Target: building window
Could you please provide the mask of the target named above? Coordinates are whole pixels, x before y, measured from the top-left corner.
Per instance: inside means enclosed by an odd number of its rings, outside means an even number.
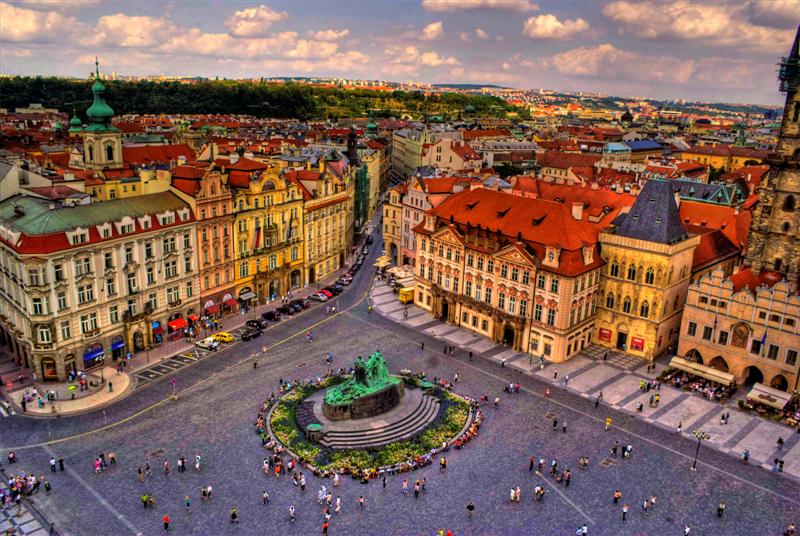
[[[483,319],[481,323],[481,330],[486,331],[488,331],[489,327],[488,322],[486,319]]]
[[[119,310],[117,305],[114,305],[109,308],[109,321],[112,325],[118,323],[119,321]]]
[[[537,288],[541,289],[545,289],[546,281],[546,276],[543,274],[539,274],[537,280]]]
[[[501,265],[501,270],[500,274],[502,278],[508,278],[508,265],[504,264]]]
[[[133,248],[130,246],[126,246],[125,249],[125,260],[126,264],[129,264],[133,262]]]
[[[153,257],[152,244],[151,242],[145,242],[144,246],[145,250],[145,259],[149,259]]]
[[[551,308],[549,308],[547,312],[547,324],[553,326],[555,323],[556,314],[556,310]]]
[[[37,331],[38,337],[39,342],[44,343],[51,343],[51,338],[50,329],[45,326],[39,326]]]
[[[183,245],[184,249],[188,249],[191,247],[191,243],[190,234],[188,233],[184,233],[183,238]],[[215,230],[216,232],[216,227]]]
[[[652,268],[648,268],[646,272],[645,279],[645,283],[648,284],[652,285],[654,282],[654,276],[655,274],[653,269]]]
[[[75,261],[75,275],[78,276],[91,273],[91,263],[89,257],[85,257]]]
[[[541,304],[536,303],[534,309],[534,320],[538,322],[541,322],[543,309],[542,304]]]
[[[492,298],[492,289],[490,288],[486,288],[485,293],[485,301],[487,304],[491,304]]]
[[[479,270],[483,270],[484,266],[484,258],[480,256],[477,259],[477,269]]]
[[[247,277],[249,273],[249,264],[250,263],[244,262],[240,264],[240,277]]]
[[[473,267],[474,260],[474,256],[472,253],[468,253],[470,254],[467,254],[466,265],[469,267]],[[424,248],[424,243],[423,245],[423,250]]]
[[[170,236],[172,237],[167,237],[162,240],[162,254],[166,255],[175,251],[176,249],[175,236]]]
[[[521,301],[520,299],[519,311],[519,315],[522,316],[526,316],[527,312],[527,300],[523,299]]]
[[[522,274],[522,283],[526,285],[528,285],[530,281],[530,273],[528,270],[524,270]]]
[[[472,315],[471,320],[471,326],[477,328],[478,324],[478,318],[476,315]]]
[[[647,318],[649,315],[649,306],[648,302],[644,301],[640,307],[640,314],[643,318]]]
[[[453,286],[452,288],[453,292],[459,292],[459,278],[458,276],[454,276],[453,279]]]
[[[61,264],[58,264],[54,265],[54,277],[55,281],[63,281],[64,279],[63,267]]]
[[[66,322],[62,322],[60,326],[61,340],[65,341],[71,339],[71,330],[69,321],[64,321]]]
[[[64,292],[59,292],[57,296],[57,302],[58,310],[62,310],[67,308],[67,300],[66,293]]]
[[[609,293],[606,298],[606,308],[611,309],[615,308],[614,307],[614,295],[610,293]]]
[[[779,346],[772,344],[770,344],[768,348],[767,354],[766,358],[773,360],[777,360],[777,358],[779,354],[779,350],[780,350]]]
[[[38,298],[32,298],[32,313],[35,315],[40,315],[44,314],[44,310],[42,302],[42,299],[37,297]]]
[[[512,267],[511,272],[511,280],[515,282],[518,281],[519,277],[519,269],[516,267]]]
[[[470,297],[471,297],[472,293],[472,282],[470,281],[466,281],[465,284],[465,294]]]
[[[78,303],[83,304],[94,300],[93,286],[91,285],[84,286],[78,287]]]
[[[149,294],[148,301],[152,310],[156,310],[158,306],[158,304],[157,293],[154,292]]]
[[[445,283],[444,287],[445,289],[450,290],[451,286],[451,278],[449,274],[448,273],[445,277]]]
[[[482,289],[481,285],[476,285],[475,293],[475,297],[474,295],[476,301],[480,301],[481,299]]]
[[[712,328],[708,326],[704,326],[703,328],[703,332],[702,337],[704,340],[712,340],[713,333],[713,329]]]
[[[184,271],[185,273],[189,273],[192,271],[192,267],[191,256],[186,256],[184,262]]]
[[[762,343],[760,340],[754,339],[753,339],[751,343],[751,354],[756,355],[761,355]]]
[[[697,328],[697,324],[694,322],[689,322],[687,326],[687,335],[692,337],[696,335]]]
[[[80,319],[81,330],[82,334],[87,334],[92,332],[97,329],[97,320],[96,313],[91,313],[87,315],[82,315]]]
[[[556,277],[552,277],[550,287],[550,291],[556,294],[559,290],[559,281]]]
[[[505,294],[501,292],[498,295],[498,308],[502,310],[505,308]]]
[[[619,273],[619,266],[617,262],[618,261],[613,261],[610,266],[609,271],[610,275],[613,277],[618,277]]]
[[[543,348],[543,355],[547,356],[551,355],[552,347],[551,349],[551,344],[547,343],[544,343]]]
[[[440,288],[442,285],[442,280],[443,278],[442,273],[441,271],[437,271],[437,275],[436,280],[437,280],[437,284]]]
[[[508,311],[511,315],[516,313],[516,298],[512,296],[509,297]]]
[[[632,281],[636,279],[636,267],[632,264],[628,266],[627,275],[627,279]]]
[[[622,309],[624,313],[630,313],[632,305],[631,301],[629,297],[626,297],[623,302],[623,306]]]
[[[114,278],[108,278],[106,281],[106,293],[110,296],[112,296],[116,294],[115,280]]]
[[[180,294],[178,285],[173,287],[168,287],[166,292],[167,296],[167,301],[171,304],[177,302],[180,298]]]
[[[787,365],[793,366],[797,364],[798,351],[796,350],[789,349],[788,351],[787,349],[786,357],[785,361]]]
[[[720,331],[718,335],[718,344],[723,345],[727,345],[729,335],[727,331]]]
[[[452,249],[449,247],[447,247],[446,252],[446,258],[447,260],[451,260],[452,258]]]
[[[487,262],[487,267],[486,271],[490,273],[493,273],[494,271],[494,263],[493,259],[489,259]]]
[[[177,264],[175,260],[166,262],[165,263],[165,278],[171,278],[177,276]]]
[[[439,257],[443,257],[444,255],[444,249],[443,245],[440,244],[438,247],[438,255]]]
[[[189,280],[186,284],[186,294],[187,298],[193,296],[193,282]],[[218,274],[215,275],[218,277]]]

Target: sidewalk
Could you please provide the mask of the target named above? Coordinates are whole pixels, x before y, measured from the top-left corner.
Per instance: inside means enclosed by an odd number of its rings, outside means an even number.
[[[775,458],[784,460],[784,474],[800,480],[800,434],[788,427],[739,410],[733,401],[726,404],[708,400],[698,394],[680,390],[668,385],[662,385],[659,391],[643,391],[639,388],[641,380],[653,380],[666,368],[665,363],[657,363],[655,372],[646,373],[647,363],[637,358],[615,352],[608,352],[607,360],[603,360],[604,348],[590,346],[566,362],[557,364],[547,362],[540,368],[539,359],[522,352],[511,350],[467,329],[435,320],[423,309],[410,304],[407,317],[403,315],[404,306],[387,286],[378,284],[372,288],[370,294],[378,312],[396,322],[405,324],[442,341],[505,367],[549,383],[555,388],[567,390],[594,401],[602,389],[603,396],[601,404],[640,418],[649,423],[677,433],[678,423],[682,424],[682,435],[691,438],[693,431],[701,429],[711,435],[704,445],[737,457],[746,449],[750,451],[751,463],[771,471]],[[649,407],[649,396],[660,393],[661,401],[657,407]],[[720,415],[730,412],[730,420],[726,425],[721,422]],[[783,437],[785,443],[782,449],[777,448],[778,437]],[[638,402],[644,405],[642,413],[636,411]]]
[[[105,366],[101,376],[100,371],[93,371],[88,375],[90,380],[98,385],[88,391],[81,391],[77,389],[70,391],[68,387],[75,384],[68,382],[48,383],[35,385],[40,393],[55,391],[56,399],[39,408],[35,399],[27,404],[26,411],[22,412],[21,402],[25,388],[20,388],[8,394],[14,409],[18,413],[30,416],[46,417],[76,415],[108,405],[123,398],[132,391],[133,383],[130,376],[125,373],[118,373],[115,367]],[[105,384],[101,383],[101,377],[105,380]],[[109,385],[113,390],[109,392]]]

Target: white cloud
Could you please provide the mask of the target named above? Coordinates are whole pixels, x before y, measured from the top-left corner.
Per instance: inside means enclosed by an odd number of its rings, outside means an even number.
[[[350,35],[349,29],[335,30],[337,29],[328,29],[322,30],[309,32],[309,37],[316,40],[323,41],[336,41],[344,38]]]
[[[769,1],[758,1],[748,2],[745,11],[747,17],[752,23],[779,28],[789,28],[796,29],[800,18],[800,4],[795,0],[773,0]]]
[[[69,2],[62,0],[22,0],[22,4],[34,8],[46,8],[49,10],[62,11],[73,10],[92,6],[100,4],[103,0],[70,0]]]
[[[226,22],[226,26],[228,27],[232,34],[241,37],[254,37],[267,35],[267,30],[274,22],[278,22],[288,18],[288,12],[283,12],[275,11],[268,6],[262,4],[258,6],[236,11]]]
[[[443,35],[443,24],[440,20],[426,25],[423,29],[419,38],[426,41],[433,40],[437,39]]]
[[[478,39],[485,40],[490,39],[491,37],[487,32],[480,28],[476,28],[475,30],[475,34]]]
[[[433,51],[423,52],[420,58],[422,65],[436,67],[443,65],[460,65],[460,62],[456,58],[443,56]]]
[[[338,43],[328,42],[314,42],[301,39],[296,42],[295,46],[291,49],[286,51],[286,57],[291,58],[328,58],[336,54],[338,47]]]
[[[421,51],[416,47],[411,45],[405,46],[390,45],[385,51],[391,62],[395,64],[404,65],[435,67],[444,66],[457,66],[461,64],[456,58],[441,55],[437,52],[433,51]]]
[[[43,42],[60,41],[67,37],[71,37],[86,30],[85,26],[74,18],[52,11],[46,12],[17,7],[4,2],[0,2],[0,35],[3,41],[14,42]]]
[[[667,56],[647,56],[634,52],[619,49],[609,43],[589,47],[582,47],[556,54],[544,61],[562,74],[590,78],[606,78],[622,80],[648,80],[652,82],[667,81],[684,83],[691,77],[695,70],[693,62]]]
[[[534,39],[549,39],[558,40],[567,39],[577,34],[584,32],[589,29],[589,24],[581,18],[560,20],[555,16],[551,14],[546,14],[533,17],[529,17],[524,24],[522,33],[528,37]]]
[[[447,12],[467,10],[486,9],[504,10],[522,12],[526,12],[535,11],[539,9],[538,5],[528,0],[422,0],[422,8],[428,11],[439,12]]]
[[[621,32],[629,32],[641,38],[648,39],[695,41],[705,42],[712,45],[770,53],[786,51],[794,35],[792,30],[778,30],[750,23],[746,18],[746,4],[693,3],[685,0],[678,0],[667,3],[650,1],[636,2],[625,0],[617,0],[603,6],[602,13],[608,18],[619,25]],[[794,17],[797,21],[797,11]]]
[[[92,41],[92,45],[100,45],[104,44],[123,47],[133,47],[142,48],[156,46],[168,40],[170,36],[178,33],[175,25],[167,19],[144,16],[130,16],[120,12],[113,15],[99,17]]]

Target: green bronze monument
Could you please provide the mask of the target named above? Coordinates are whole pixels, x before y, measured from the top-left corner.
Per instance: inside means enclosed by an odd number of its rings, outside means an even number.
[[[379,352],[375,352],[365,361],[358,357],[354,363],[354,374],[346,381],[326,391],[323,406],[323,412],[330,420],[356,419],[370,417],[386,412],[398,404],[404,393],[404,382],[399,378],[389,374],[385,361]]]

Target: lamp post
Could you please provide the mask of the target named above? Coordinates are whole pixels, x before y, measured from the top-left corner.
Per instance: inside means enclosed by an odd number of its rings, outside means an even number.
[[[697,466],[697,461],[701,444],[705,440],[709,440],[711,436],[706,432],[702,430],[696,430],[692,433],[698,440],[697,446],[691,470],[696,472]]]

